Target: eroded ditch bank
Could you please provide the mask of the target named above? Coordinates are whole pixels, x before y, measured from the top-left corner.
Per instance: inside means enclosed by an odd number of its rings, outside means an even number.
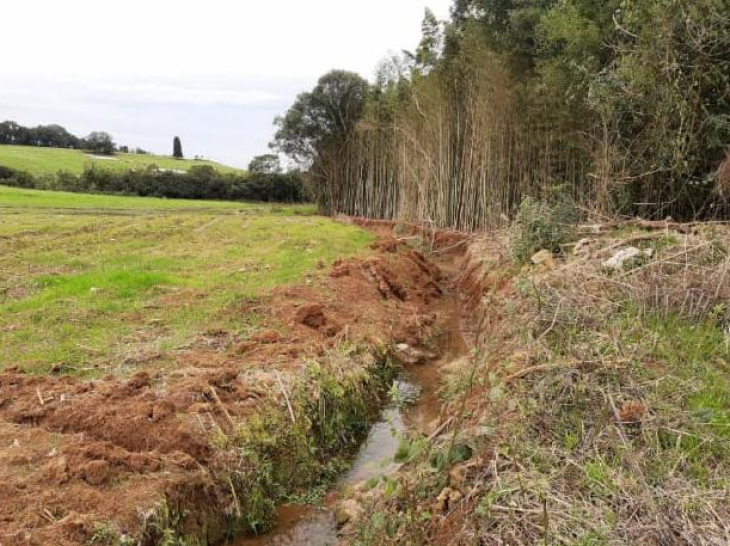
[[[443,292],[439,304],[439,326],[426,351],[411,348],[408,344],[400,344],[395,347],[396,358],[403,364],[391,388],[392,401],[381,413],[379,419],[371,428],[367,438],[360,447],[351,467],[336,481],[323,501],[314,505],[283,504],[277,511],[277,522],[273,529],[261,536],[240,538],[231,542],[230,546],[336,546],[339,542],[340,528],[359,516],[360,506],[348,497],[348,490],[371,487],[400,469],[399,452],[412,436],[426,437],[438,431],[444,423],[439,393],[441,385],[441,368],[468,354],[468,345],[463,327],[463,308],[456,281],[458,273],[451,256],[440,262],[445,268],[441,282]]]
[[[274,522],[275,504],[307,496],[312,487],[333,482],[388,400],[388,390],[398,370],[391,364],[398,351],[424,387],[436,381],[430,366],[422,364],[439,344],[437,333],[453,331],[442,311],[444,302],[456,300],[446,292],[443,273],[414,248],[385,232],[368,258],[336,262],[332,269],[312,277],[306,284],[278,290],[263,298],[244,301],[235,313],[257,313],[261,321],[244,337],[227,332],[206,332],[194,345],[164,356],[164,362],[141,361],[125,374],[87,380],[65,376],[40,377],[13,371],[0,374],[0,522],[2,544],[112,545],[217,544],[241,532],[263,532]],[[436,400],[427,387],[418,405],[406,414],[406,419],[429,425]]]

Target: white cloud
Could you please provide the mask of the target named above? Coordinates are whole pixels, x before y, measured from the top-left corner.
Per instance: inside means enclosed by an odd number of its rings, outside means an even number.
[[[24,123],[65,123],[71,131],[83,132],[91,128],[108,130],[116,135],[145,135],[145,142],[127,142],[166,152],[170,134],[189,132],[188,153],[202,153],[241,165],[252,155],[264,151],[273,131],[271,124],[274,115],[282,112],[298,93],[313,85],[321,74],[333,68],[346,68],[370,77],[388,50],[413,49],[418,43],[423,10],[428,3],[441,18],[446,18],[451,0],[270,0],[254,2],[247,0],[129,0],[114,4],[92,0],[26,0],[2,2],[2,39],[6,52],[0,65],[0,116]]]
[[[90,87],[90,94],[110,100],[150,103],[202,105],[230,105],[249,106],[269,102],[281,101],[283,97],[279,96],[274,93],[252,89],[239,91],[230,89],[216,89],[154,84],[130,84],[126,85],[112,84],[100,84]]]

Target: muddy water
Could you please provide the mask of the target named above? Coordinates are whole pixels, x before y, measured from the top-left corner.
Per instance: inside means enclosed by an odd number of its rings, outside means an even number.
[[[379,476],[388,475],[396,471],[400,465],[393,461],[402,437],[409,430],[417,430],[427,435],[440,425],[441,407],[438,391],[440,383],[442,366],[467,354],[468,349],[461,325],[462,315],[458,295],[447,292],[442,301],[442,319],[445,324],[437,344],[442,354],[440,359],[424,365],[410,367],[396,384],[402,398],[409,399],[417,395],[415,403],[405,408],[393,405],[383,410],[380,420],[372,428],[368,437],[361,447],[350,470],[343,475],[335,489],[341,489]],[[278,509],[277,526],[266,535],[239,539],[229,546],[338,546],[337,522],[332,506],[336,497],[334,492],[323,505],[318,507],[294,505],[283,506]]]

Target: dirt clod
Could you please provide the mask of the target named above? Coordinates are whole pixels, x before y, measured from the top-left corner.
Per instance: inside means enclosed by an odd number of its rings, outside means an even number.
[[[251,336],[251,341],[254,343],[269,344],[273,344],[282,341],[282,335],[278,332],[274,330],[264,330],[259,332],[258,332]]]
[[[295,316],[295,321],[300,324],[304,325],[315,330],[319,330],[327,324],[327,320],[322,305],[318,304],[310,304],[302,307],[298,310]]]

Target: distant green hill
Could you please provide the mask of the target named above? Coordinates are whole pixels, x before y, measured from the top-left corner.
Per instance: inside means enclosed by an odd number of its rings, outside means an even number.
[[[162,169],[186,171],[195,166],[209,165],[222,172],[244,172],[240,169],[236,169],[209,160],[177,160],[168,156],[164,156],[137,154],[117,154],[108,158],[87,153],[79,150],[7,145],[0,145],[0,165],[28,172],[35,175],[52,174],[63,171],[79,174],[83,172],[86,167],[96,166],[116,170],[143,169],[150,165],[155,165]]]

